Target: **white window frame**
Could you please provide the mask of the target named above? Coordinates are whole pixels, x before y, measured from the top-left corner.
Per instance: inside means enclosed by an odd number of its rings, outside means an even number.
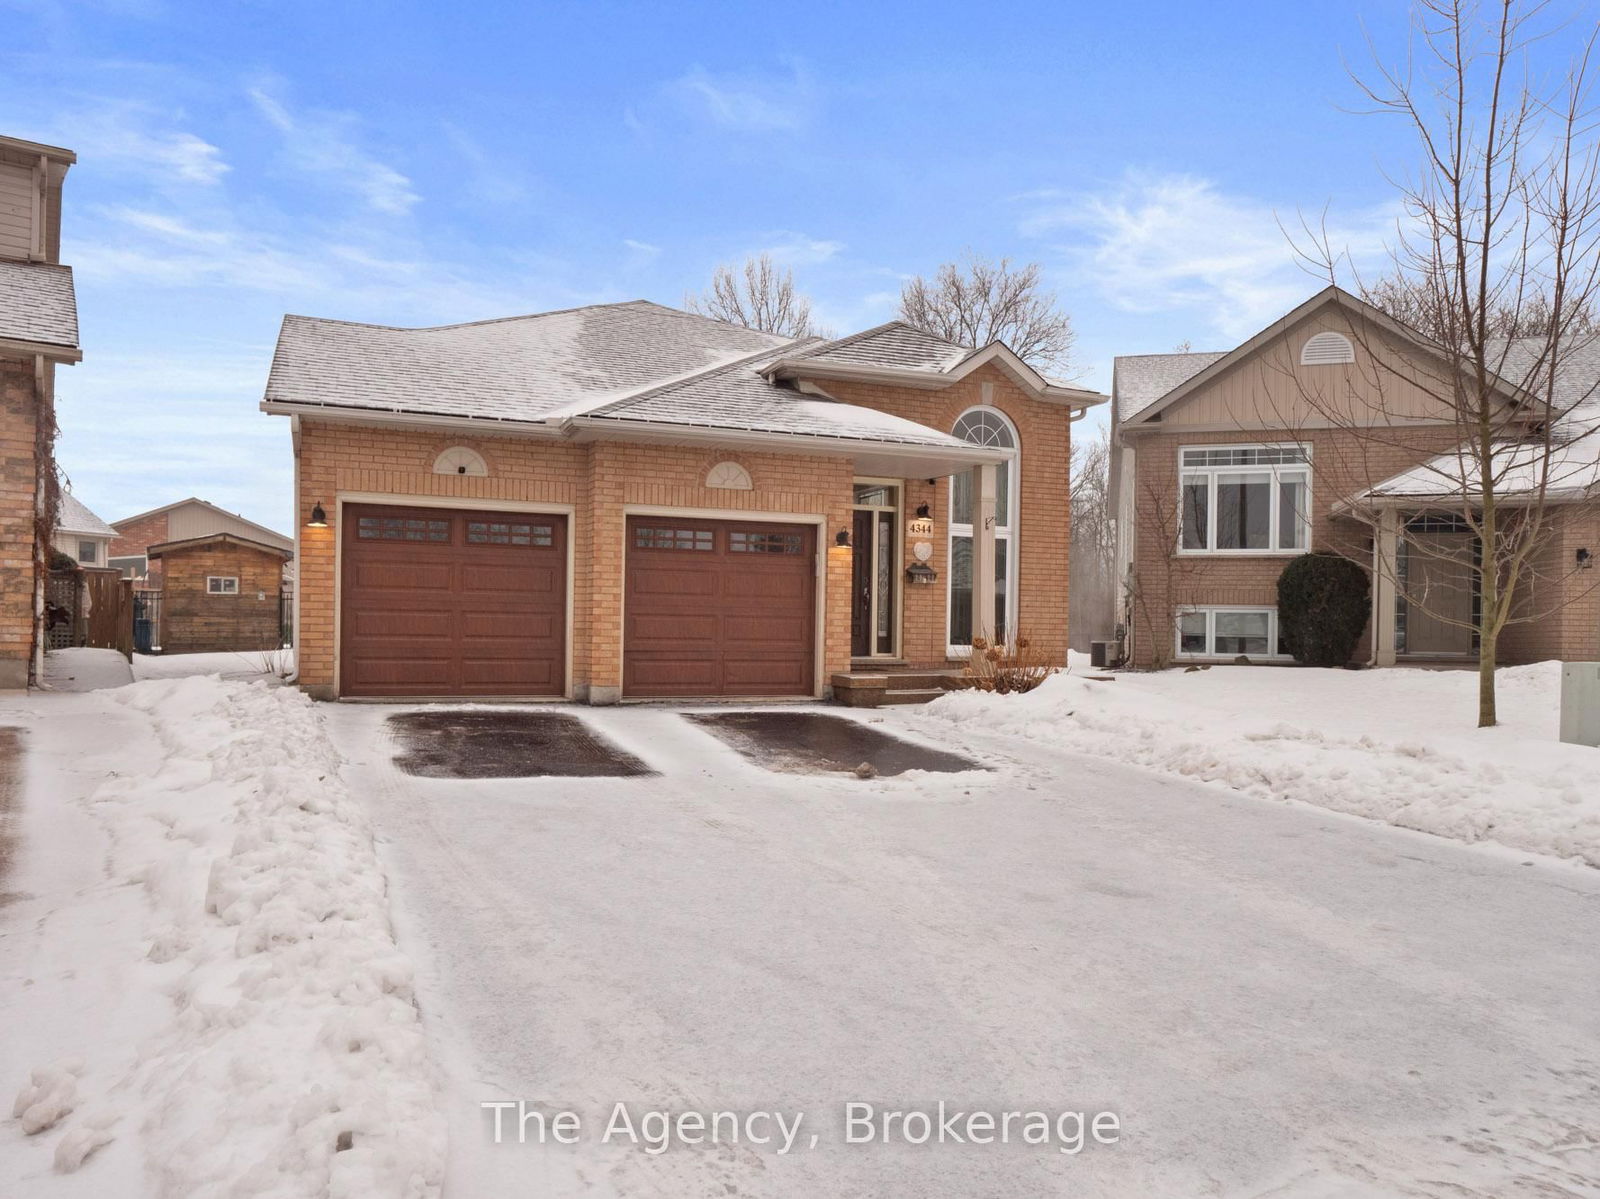
[[[238,596],[240,592],[238,576],[207,576],[207,595],[212,596]],[[224,584],[220,587],[215,585]],[[231,588],[226,585],[231,584]]]
[[[1311,551],[1314,475],[1312,445],[1294,442],[1228,445],[1205,444],[1180,446],[1178,451],[1177,532],[1176,553],[1181,556],[1234,557],[1297,557]],[[1266,474],[1270,480],[1269,532],[1275,544],[1267,548],[1217,548],[1217,475],[1224,474],[1255,473]],[[1301,519],[1305,545],[1285,548],[1276,544],[1280,529],[1281,481],[1283,473],[1303,473],[1305,477],[1305,509]],[[1186,466],[1184,457],[1193,451],[1278,450],[1292,449],[1304,452],[1305,462],[1256,465],[1220,465]],[[1183,522],[1185,480],[1195,474],[1207,477],[1207,516],[1206,547],[1185,548]]]
[[[966,416],[979,412],[993,414],[1008,428],[1013,442],[1009,464],[1007,507],[1008,525],[1003,528],[997,524],[995,530],[996,542],[1006,541],[1007,587],[1006,629],[1008,638],[1015,638],[1017,631],[1018,528],[1020,521],[1020,482],[1022,449],[1020,433],[1014,421],[999,408],[984,403],[965,408],[951,424],[952,431]],[[970,658],[971,645],[949,644],[950,616],[953,599],[954,562],[953,545],[958,536],[972,538],[974,527],[971,523],[957,524],[954,519],[954,476],[950,476],[947,501],[946,594],[944,625],[947,641],[946,658]],[[972,499],[975,508],[980,498],[975,486]]]
[[[1239,612],[1248,613],[1265,613],[1268,617],[1268,641],[1271,653],[1246,655],[1253,661],[1286,662],[1294,660],[1292,655],[1276,652],[1280,643],[1277,612],[1275,606],[1261,605],[1186,605],[1175,609],[1173,621],[1173,647],[1175,660],[1192,661],[1230,661],[1242,655],[1230,652],[1219,653],[1215,651],[1216,637],[1216,614],[1221,613]],[[1206,615],[1206,651],[1199,653],[1185,652],[1182,646],[1182,616],[1202,612]]]

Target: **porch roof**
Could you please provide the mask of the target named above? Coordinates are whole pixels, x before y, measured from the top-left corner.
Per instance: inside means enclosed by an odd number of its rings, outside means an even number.
[[[0,261],[0,342],[24,351],[63,361],[76,362],[81,358],[78,320],[72,269],[65,265],[41,262]]]
[[[1491,465],[1490,477],[1498,494],[1509,502],[1527,502],[1543,488],[1546,498],[1556,502],[1572,502],[1600,495],[1600,426],[1567,424],[1561,440],[1550,446],[1547,463],[1544,442],[1504,442],[1497,446]],[[1364,504],[1381,507],[1444,501],[1459,502],[1468,491],[1480,487],[1481,471],[1473,456],[1454,452],[1437,455],[1362,492],[1341,507],[1348,511]]]

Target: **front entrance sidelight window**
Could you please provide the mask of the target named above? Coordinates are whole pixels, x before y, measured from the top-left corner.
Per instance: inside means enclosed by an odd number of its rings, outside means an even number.
[[[996,465],[995,566],[995,594],[994,633],[996,641],[1008,640],[1016,623],[1015,581],[1016,575],[1015,532],[1019,487],[1019,439],[1010,420],[994,408],[974,408],[963,414],[953,427],[953,435],[971,443],[1011,451],[1010,459]],[[977,500],[977,470],[951,476],[950,487],[949,582],[948,605],[948,648],[952,654],[966,653],[972,638],[974,508]]]
[[[1182,449],[1180,472],[1180,553],[1299,553],[1309,547],[1311,469],[1309,448],[1297,445],[1246,447],[1198,447]]]
[[[900,484],[897,480],[858,480],[854,483],[852,533],[852,595],[851,657],[892,657],[897,651],[900,566]]]

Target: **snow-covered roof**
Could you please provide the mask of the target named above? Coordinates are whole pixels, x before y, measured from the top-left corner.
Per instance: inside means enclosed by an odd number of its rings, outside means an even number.
[[[80,341],[72,269],[56,263],[0,261],[0,339],[76,350]]]
[[[1084,405],[1104,398],[1038,377],[997,342],[981,350],[963,348],[895,321],[843,339],[795,339],[764,333],[641,300],[466,325],[404,329],[286,316],[262,406],[271,411],[338,410],[409,417],[502,421],[547,428],[550,433],[654,425],[912,446],[979,456],[973,446],[938,430],[867,408],[802,394],[785,379],[833,370],[871,370],[914,381],[913,386],[942,386],[1001,354],[1055,399]]]
[[[267,386],[266,401],[322,407],[530,422],[610,403],[641,390],[790,343],[791,339],[755,331],[640,300],[459,325],[412,329],[358,324],[293,315],[285,317]]]
[[[818,342],[794,354],[793,358],[806,358],[817,362],[891,367],[935,373],[947,372],[975,352],[971,347],[962,346],[898,321],[894,321],[839,339]]]
[[[1213,352],[1192,352],[1126,356],[1115,357],[1113,380],[1113,420],[1124,421],[1137,414],[1226,355],[1227,351]]]
[[[115,537],[117,532],[68,491],[62,491],[60,499],[57,527],[60,532],[100,537]]]
[[[1546,462],[1543,442],[1507,442],[1497,445],[1490,476],[1499,495],[1508,499],[1534,493],[1542,484],[1549,499],[1568,500],[1593,496],[1600,487],[1600,433],[1592,432],[1552,446]],[[1479,487],[1480,472],[1473,456],[1450,453],[1439,456],[1385,480],[1361,495],[1362,500],[1420,499],[1458,497]]]
[[[761,372],[770,363],[771,355],[764,355],[683,380],[587,413],[589,421],[643,422],[841,439],[887,442],[970,451],[970,443],[907,419],[873,409],[812,396],[769,381]]]
[[[1600,335],[1592,335],[1583,341],[1562,346],[1560,352],[1561,363],[1555,378],[1551,396],[1552,406],[1561,419],[1583,422],[1600,418]],[[1499,363],[1498,376],[1518,386],[1527,385],[1542,396],[1544,389],[1535,385],[1534,381],[1547,375],[1540,368],[1539,357],[1548,351],[1549,343],[1546,338],[1521,338],[1490,343],[1488,357],[1490,364]]]

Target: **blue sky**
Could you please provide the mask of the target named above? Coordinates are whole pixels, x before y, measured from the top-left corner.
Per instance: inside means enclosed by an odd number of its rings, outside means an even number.
[[[1363,30],[1397,55],[1405,32],[1400,3],[868,4],[350,3],[0,0],[0,132],[72,147],[81,159],[68,177],[63,258],[76,268],[86,362],[60,372],[61,459],[81,499],[110,520],[193,493],[286,530],[291,472],[286,421],[256,412],[279,320],[286,311],[381,323],[436,324],[638,297],[676,305],[721,263],[766,249],[792,268],[824,323],[843,333],[889,319],[902,280],[968,250],[1038,261],[1078,327],[1077,371],[1087,384],[1107,389],[1114,354],[1228,347],[1315,289],[1277,224],[1326,210],[1336,238],[1367,258],[1379,252],[1395,213],[1382,170],[1403,164],[1410,147],[1398,125],[1360,114],[1344,62],[1367,63]]]

